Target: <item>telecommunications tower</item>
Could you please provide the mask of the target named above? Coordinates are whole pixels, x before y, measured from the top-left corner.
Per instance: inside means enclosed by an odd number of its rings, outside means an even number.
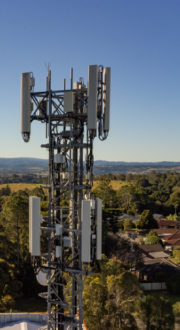
[[[90,65],[88,69],[88,83],[86,88],[83,77],[73,84],[73,69],[71,69],[70,84],[70,89],[66,89],[66,82],[64,78],[64,90],[51,90],[51,70],[46,78],[46,90],[41,92],[34,92],[35,78],[31,72],[23,73],[21,77],[21,132],[25,142],[30,141],[31,124],[35,119],[45,124],[48,143],[40,146],[47,149],[49,153],[49,171],[48,184],[40,186],[48,190],[48,216],[44,217],[40,214],[40,197],[30,197],[29,204],[29,250],[32,256],[38,282],[47,287],[47,292],[39,294],[48,301],[48,322],[47,329],[60,330],[81,330],[83,322],[82,299],[83,282],[89,272],[89,264],[101,259],[102,233],[102,201],[98,199],[94,200],[91,194],[91,190],[93,183],[93,146],[94,138],[98,135],[102,141],[107,138],[109,130],[110,108],[110,82],[111,68],[95,65]],[[41,252],[41,236],[45,232],[47,237],[47,253]],[[69,206],[63,206],[61,202],[65,197],[69,199]],[[70,277],[71,285],[67,286],[63,276]],[[85,155],[85,167],[83,160]]]

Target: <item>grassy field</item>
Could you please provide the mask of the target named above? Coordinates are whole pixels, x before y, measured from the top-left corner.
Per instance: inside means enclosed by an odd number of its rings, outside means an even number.
[[[113,189],[116,190],[117,190],[123,186],[127,186],[130,185],[126,182],[117,180],[111,180],[110,184],[111,184]],[[99,182],[100,181],[95,181],[94,180],[93,185],[92,191],[98,186]]]
[[[19,183],[12,183],[8,184],[12,192],[17,192],[19,190],[25,190],[26,188],[30,190],[34,189],[36,187],[40,187],[41,184],[37,184]],[[123,186],[128,186],[127,182],[115,180],[112,180],[110,184],[111,184],[113,189],[116,190],[117,190]],[[92,192],[98,185],[100,181],[94,181],[93,186]],[[7,186],[7,184],[1,184],[0,186],[0,190],[1,189]]]
[[[9,186],[12,192],[17,192],[19,190],[25,190],[26,188],[30,190],[34,189],[36,187],[40,187],[40,184],[34,184],[18,183],[9,183],[8,186]],[[7,186],[6,184],[1,184],[0,186],[0,190],[1,189]]]

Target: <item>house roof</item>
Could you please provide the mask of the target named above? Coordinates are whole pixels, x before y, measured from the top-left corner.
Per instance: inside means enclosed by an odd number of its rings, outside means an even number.
[[[178,246],[180,246],[180,239],[176,240],[176,241],[173,245],[173,247]]]
[[[161,228],[159,229],[146,229],[139,231],[137,229],[138,234],[142,236],[143,234],[143,236],[147,234],[151,231],[153,231],[157,233],[158,234],[164,234],[166,235],[171,234],[177,231],[178,229],[173,228],[169,228],[165,229]]]
[[[171,220],[163,220],[159,222],[159,226],[180,226],[180,222]]]
[[[166,240],[172,236],[172,234],[168,234],[170,235],[161,235],[160,237],[161,239],[166,241]]]
[[[180,239],[170,239],[172,240],[168,240],[165,242],[169,245],[176,246],[180,246]]]
[[[139,245],[139,249],[146,252],[157,252],[164,251],[163,246],[162,248],[161,244],[142,244],[144,245]]]
[[[120,221],[128,219],[132,219],[132,222],[134,223],[138,222],[136,221],[139,220],[141,215],[137,215],[135,216],[127,214],[124,214],[118,217],[119,222]]]
[[[144,261],[144,265],[142,266],[137,267],[137,270],[141,273],[148,276],[148,277],[153,276],[157,273],[162,272],[166,273],[169,276],[176,274],[180,274],[180,267],[174,264],[168,260],[159,258],[161,259],[156,259],[146,260]]]
[[[159,220],[167,218],[161,214],[153,214],[153,216],[154,218]]]
[[[169,234],[167,238],[165,236],[164,239],[166,241],[167,241],[175,239],[180,239],[180,232],[178,229],[177,231],[169,236]]]
[[[7,324],[7,322],[5,326],[1,326],[2,329],[5,330],[20,330],[24,329],[29,330],[37,330],[44,325],[41,325],[43,324],[38,323],[22,321],[18,321],[20,322],[14,322]]]
[[[149,255],[156,259],[161,258],[168,258],[169,256],[170,255],[162,251],[158,252],[150,252]]]
[[[164,229],[160,228],[162,229],[152,229],[152,231],[154,231],[158,234],[172,234],[176,232],[177,231],[179,231],[180,233],[180,230],[173,228]]]

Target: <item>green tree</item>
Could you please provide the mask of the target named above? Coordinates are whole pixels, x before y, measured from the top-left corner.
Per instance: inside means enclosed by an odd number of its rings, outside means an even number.
[[[101,180],[98,186],[94,189],[93,194],[94,194],[96,198],[98,198],[102,199],[102,204],[103,202],[104,207],[108,208],[116,207],[116,193],[115,191],[110,184],[110,180],[108,179],[104,180]]]
[[[131,230],[133,226],[132,219],[128,218],[124,220],[124,230]]]
[[[141,215],[140,219],[136,224],[137,228],[147,229],[151,229],[158,228],[158,224],[149,210],[144,210]]]
[[[155,201],[160,201],[162,205],[164,203],[168,200],[169,197],[169,194],[166,192],[159,190],[154,192],[153,192],[151,196],[151,200],[152,199]]]
[[[10,196],[11,192],[11,190],[8,184],[7,186],[1,189],[0,190],[0,197],[3,196]]]
[[[134,318],[131,313],[132,306],[137,299],[142,293],[137,278],[132,274],[124,269],[123,263],[114,258],[109,260],[104,255],[101,262],[101,273],[90,275],[85,282],[83,294],[83,303],[84,319],[89,329],[96,330],[125,329],[134,330],[138,329]]]
[[[180,205],[180,192],[176,191],[177,192],[173,192],[170,196],[168,203],[173,206],[175,210],[175,215],[178,208]]]
[[[116,175],[117,180],[124,181],[126,180],[126,177],[124,173],[120,173]]]
[[[15,265],[11,264],[6,261],[2,259],[0,259],[0,271],[1,269],[0,276],[0,313],[4,312],[8,309],[13,307],[14,303],[14,299],[15,299],[21,296],[21,293],[22,283],[16,279],[16,270]]]
[[[168,217],[167,215],[167,220],[170,220],[177,221],[178,216],[177,215],[177,214],[172,215],[171,213]]]
[[[136,185],[140,187],[148,187],[149,185],[149,181],[145,175],[143,175],[137,180]]]
[[[162,239],[161,241],[160,237],[158,237],[157,233],[153,231],[150,231],[150,233],[146,235],[145,245],[146,244],[162,244]]]
[[[179,264],[180,260],[180,248],[175,248],[173,251],[173,255],[175,259]]]
[[[5,234],[6,232],[8,236],[10,232],[12,234],[11,239],[17,242],[17,264],[19,268],[20,262],[20,244],[24,245],[22,250],[23,250],[25,255],[28,254],[28,222],[29,206],[28,208],[29,202],[28,198],[25,193],[24,197],[21,192],[11,195],[11,196],[8,201],[4,204],[3,209],[1,213],[1,218],[0,218],[3,224],[5,229]]]
[[[153,236],[155,237],[150,237],[145,240],[145,244],[147,245],[152,244],[160,244],[162,242],[160,238],[158,237]]]
[[[133,201],[134,201],[135,197],[135,191],[133,187],[125,187],[127,186],[120,188],[116,193],[117,197],[117,201],[118,201],[120,207],[126,210],[130,209]]]
[[[16,249],[15,245],[9,238],[6,232],[5,233],[5,229],[2,224],[1,226],[0,224],[0,254],[1,258],[9,262],[9,263],[13,263],[16,256]]]
[[[173,312],[176,317],[180,317],[180,302],[176,302],[173,306]]]
[[[29,192],[30,197],[31,196],[35,196],[40,197],[43,201],[43,199],[45,195],[44,190],[40,187],[35,187],[34,189]]]
[[[166,283],[167,287],[168,290],[173,293],[179,294],[180,292],[180,275],[178,274],[174,274],[176,275],[173,275],[169,278],[168,278]]]
[[[129,182],[131,182],[134,178],[134,177],[132,173],[128,173],[126,177],[126,181]]]
[[[143,300],[138,300],[137,304],[137,308],[138,316],[144,323],[146,327],[145,329],[148,330],[170,330],[174,329],[175,318],[174,317],[171,302],[167,299],[162,298],[164,297],[156,297],[148,295],[147,297],[142,299]]]

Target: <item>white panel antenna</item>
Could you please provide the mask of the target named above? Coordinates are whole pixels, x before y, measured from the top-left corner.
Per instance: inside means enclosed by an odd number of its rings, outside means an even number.
[[[90,200],[82,200],[81,207],[81,212],[82,230],[81,249],[81,254],[82,262],[90,262],[90,212],[91,214]]]
[[[98,78],[98,65],[90,65],[88,68],[88,122],[87,126],[88,130],[96,130],[97,126],[97,96]]]
[[[110,127],[110,87],[111,73],[111,69],[112,68],[108,67],[104,69],[105,81],[105,85],[103,85],[103,117],[104,115],[103,127],[104,131],[109,131]]]
[[[31,79],[31,73],[29,72],[27,73],[23,73],[21,76],[21,132],[23,136],[25,142],[28,142],[30,138],[30,122],[31,108],[30,97],[31,85],[30,87]]]
[[[40,198],[38,197],[30,196],[29,199],[29,251],[32,255],[33,256],[40,256],[40,223],[41,219],[40,210]]]
[[[102,200],[100,199],[96,199],[96,258],[97,260],[101,260],[102,248]]]
[[[65,92],[64,95],[64,111],[65,113],[72,112],[73,112],[74,94],[73,92],[69,91],[67,92]]]

